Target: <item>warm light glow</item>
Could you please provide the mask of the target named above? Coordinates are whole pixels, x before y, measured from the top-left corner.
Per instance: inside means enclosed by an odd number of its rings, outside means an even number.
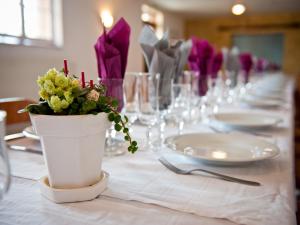
[[[110,11],[108,10],[103,10],[101,13],[101,20],[104,25],[106,28],[110,28],[113,24],[114,20],[112,15]]]
[[[223,159],[227,158],[227,153],[223,151],[217,150],[219,151],[213,151],[212,153],[212,157],[216,159]]]
[[[145,22],[149,22],[151,18],[150,19],[150,15],[147,13],[142,13],[141,18],[141,20]]]
[[[238,4],[233,5],[232,9],[232,13],[235,15],[241,15],[245,12],[246,8],[243,4],[238,3]]]

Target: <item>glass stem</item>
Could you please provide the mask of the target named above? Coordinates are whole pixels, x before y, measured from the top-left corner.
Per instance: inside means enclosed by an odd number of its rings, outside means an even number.
[[[164,138],[165,124],[166,126],[163,116],[160,116],[159,121],[159,147],[162,147],[163,146]]]
[[[180,119],[178,123],[178,135],[181,135],[183,133],[184,123],[183,119]]]
[[[146,137],[147,139],[147,148],[150,148],[152,143],[151,144],[152,131],[152,127],[153,126],[149,125],[147,127]]]

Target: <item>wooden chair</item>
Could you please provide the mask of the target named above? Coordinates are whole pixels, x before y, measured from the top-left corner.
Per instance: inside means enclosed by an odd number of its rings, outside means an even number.
[[[6,133],[8,134],[20,132],[27,126],[30,126],[30,119],[28,113],[25,113],[19,114],[18,111],[23,108],[30,104],[35,102],[24,98],[15,97],[17,98],[0,98],[0,110],[3,110],[7,112],[6,125],[7,125],[6,129]]]

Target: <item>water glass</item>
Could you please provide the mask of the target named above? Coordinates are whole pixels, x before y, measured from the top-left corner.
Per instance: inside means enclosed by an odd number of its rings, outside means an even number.
[[[146,144],[145,149],[149,149],[153,147],[151,140],[152,134],[151,130],[154,125],[157,124],[159,116],[159,94],[160,78],[160,74],[144,73],[138,77],[138,93],[139,107],[138,118],[141,123],[147,126],[146,139]]]
[[[127,72],[125,75],[123,86],[124,106],[122,110],[122,114],[124,114],[129,118],[128,125],[129,130],[131,126],[137,119],[138,117],[138,93],[137,89],[138,79],[137,79],[140,74],[140,73],[131,72]]]
[[[172,84],[172,103],[170,107],[168,112],[168,116],[177,123],[178,133],[178,134],[182,134],[184,126],[185,120],[185,119],[189,119],[190,110],[189,109],[190,107],[189,102],[191,90],[191,86],[189,83],[185,83],[177,84],[179,83],[175,84]]]
[[[123,79],[119,78],[110,78],[102,79],[102,77],[99,81],[106,86],[106,96],[109,96],[114,98],[118,100],[119,105],[118,106],[118,110],[120,113],[123,108],[124,104],[123,93]],[[104,154],[106,156],[115,156],[123,154],[126,152],[126,147],[125,149],[123,145],[124,141],[116,138],[116,132],[114,128],[114,122],[111,127],[107,130],[106,135],[106,142]]]

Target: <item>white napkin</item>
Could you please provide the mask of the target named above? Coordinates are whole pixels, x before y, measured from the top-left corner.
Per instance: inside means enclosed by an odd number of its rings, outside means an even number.
[[[171,46],[169,42],[169,33],[165,32],[162,39],[158,39],[155,33],[150,26],[145,26],[142,30],[140,35],[139,42],[142,48],[145,59],[149,72],[154,74],[159,73],[161,77],[159,94],[163,98],[160,98],[160,108],[165,109],[171,102],[171,80],[175,78],[181,74],[187,61],[190,49],[192,45],[190,41],[178,41],[175,45]]]

